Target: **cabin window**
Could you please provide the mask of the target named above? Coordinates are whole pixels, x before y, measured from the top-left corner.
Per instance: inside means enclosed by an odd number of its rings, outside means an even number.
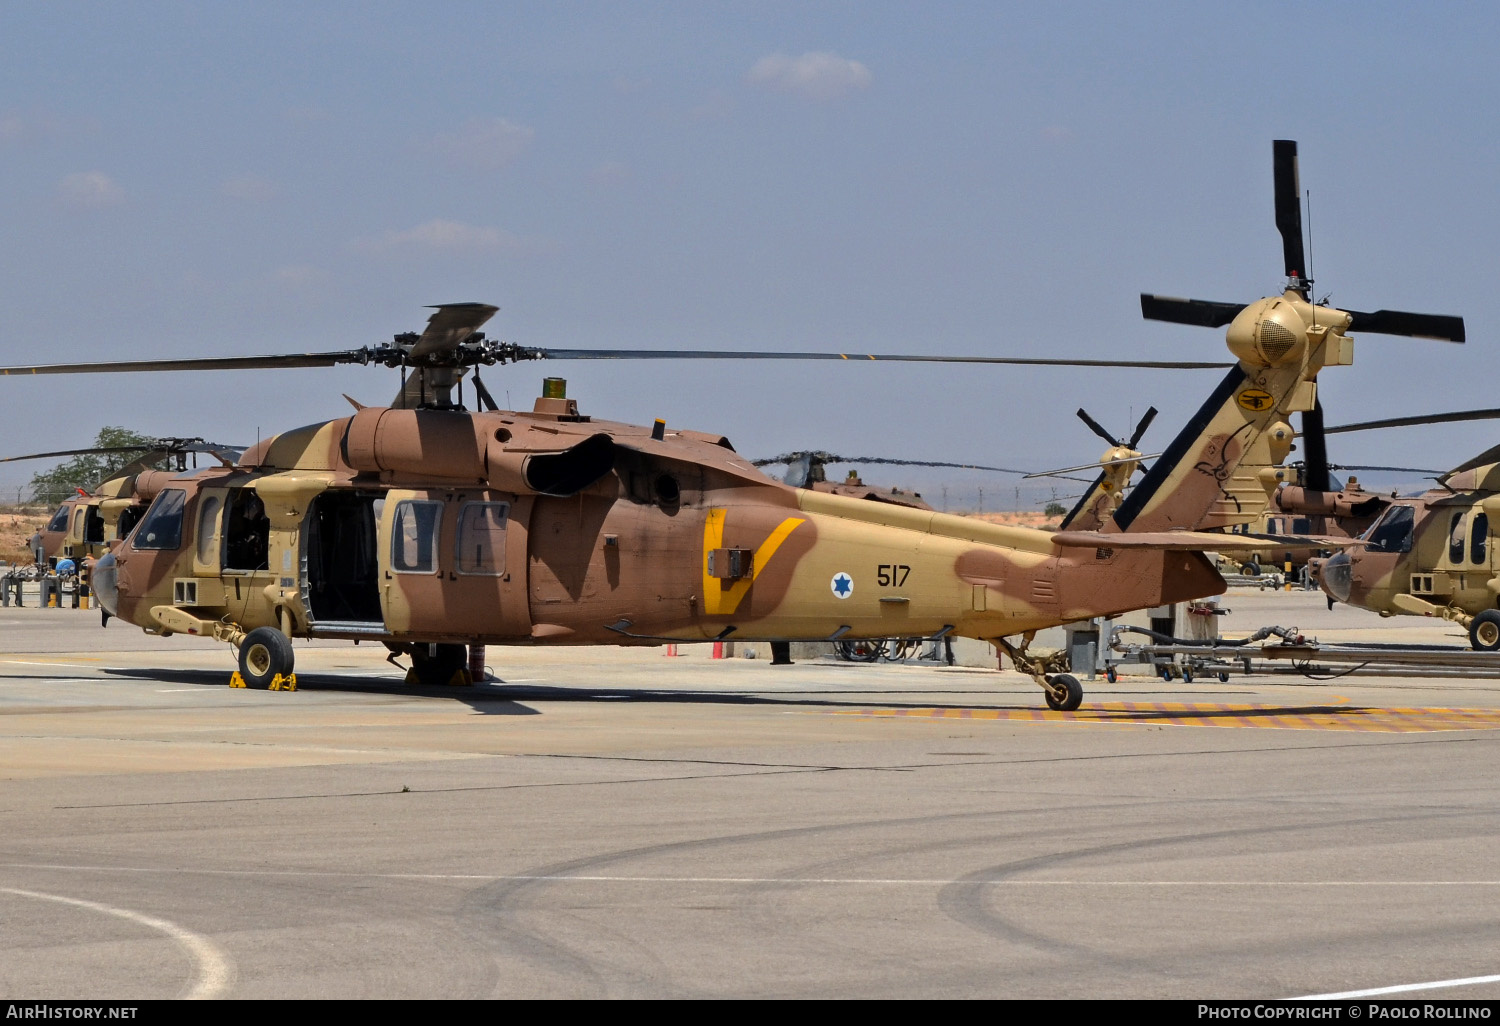
[[[87,509],[84,525],[84,542],[92,544],[103,544],[105,540],[105,521],[97,506],[90,505]]]
[[[1305,536],[1312,534],[1310,519],[1306,517],[1297,517],[1292,522],[1292,534]]]
[[[1449,552],[1449,561],[1456,564],[1464,562],[1466,535],[1466,527],[1467,513],[1463,511],[1453,513],[1450,523]]]
[[[458,573],[497,576],[505,573],[505,535],[510,504],[502,502],[468,502],[461,507],[458,519],[456,565]]]
[[[218,532],[218,520],[222,506],[222,497],[217,494],[208,494],[201,503],[199,524],[196,539],[198,560],[205,564],[212,564],[216,554],[219,537]]]
[[[47,531],[52,532],[62,532],[66,530],[68,526],[70,511],[70,507],[65,505],[59,508],[48,523]]]
[[[1486,564],[1487,552],[1488,518],[1484,512],[1478,512],[1474,518],[1472,532],[1471,549],[1471,562],[1481,566]]]
[[[435,573],[437,568],[438,540],[443,504],[435,501],[406,500],[397,504],[393,519],[391,564],[394,571],[408,573]]]
[[[1366,551],[1372,552],[1401,553],[1409,552],[1411,548],[1415,511],[1413,507],[1402,505],[1392,505],[1382,516],[1365,534],[1362,539],[1371,543]]]
[[[174,550],[180,548],[186,497],[186,491],[179,489],[167,489],[159,494],[134,532],[131,548],[145,550]]]
[[[86,511],[83,506],[75,506],[74,510],[73,523],[72,529],[69,533],[71,537],[81,537],[83,532],[84,516]]]

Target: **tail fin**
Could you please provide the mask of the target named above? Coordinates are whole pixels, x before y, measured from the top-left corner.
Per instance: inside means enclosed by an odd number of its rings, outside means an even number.
[[[1284,296],[1255,302],[1241,310],[1226,331],[1229,348],[1239,361],[1121,505],[1104,531],[1150,532],[1206,529],[1252,522],[1266,509],[1286,471],[1279,469],[1291,449],[1295,434],[1287,418],[1290,413],[1311,410],[1316,403],[1316,376],[1324,366],[1352,363],[1352,342],[1342,332],[1352,320],[1347,312],[1312,305],[1290,289]]]

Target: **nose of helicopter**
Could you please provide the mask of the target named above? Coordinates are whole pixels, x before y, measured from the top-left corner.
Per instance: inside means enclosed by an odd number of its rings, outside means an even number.
[[[1326,594],[1339,602],[1347,602],[1350,596],[1352,581],[1352,563],[1348,552],[1340,552],[1322,562],[1319,572],[1319,584]]]
[[[110,616],[117,616],[118,600],[118,567],[114,552],[109,552],[96,561],[90,577],[90,586],[97,602]]]

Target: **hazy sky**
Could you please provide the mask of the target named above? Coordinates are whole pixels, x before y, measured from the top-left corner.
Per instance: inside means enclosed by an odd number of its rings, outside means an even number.
[[[1354,365],[1322,375],[1329,422],[1497,404],[1499,15],[1484,3],[656,3],[76,3],[6,4],[0,17],[0,364],[317,351],[379,343],[425,323],[428,303],[477,300],[501,306],[488,335],[532,346],[774,349],[1227,360],[1221,332],[1141,321],[1140,291],[1244,302],[1281,290],[1281,250],[1272,215],[1271,140],[1299,140],[1303,189],[1311,190],[1311,268],[1318,293],[1354,309],[1394,308],[1465,316],[1468,346],[1361,336]],[[1159,450],[1218,380],[1219,372],[1075,371],[842,364],[559,363],[490,369],[485,380],[500,401],[528,409],[544,374],[564,375],[584,411],[605,418],[722,432],[752,458],[800,448],[1042,469],[1093,460],[1104,446],[1072,414],[1079,405],[1121,434],[1152,403],[1163,411],[1142,444]],[[239,442],[349,412],[341,394],[387,403],[399,384],[392,370],[355,369],[0,380],[0,448],[12,454],[89,442],[102,424]],[[1446,467],[1499,440],[1495,423],[1335,438],[1333,460]],[[868,469],[864,478],[936,492],[986,489],[986,506],[1013,505],[1015,479]],[[0,488],[16,488],[38,467],[0,467]]]

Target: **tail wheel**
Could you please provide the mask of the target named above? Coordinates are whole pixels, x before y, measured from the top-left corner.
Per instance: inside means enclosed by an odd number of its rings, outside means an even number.
[[[1073,711],[1079,707],[1083,698],[1083,688],[1077,679],[1069,674],[1058,674],[1046,678],[1052,687],[1043,690],[1049,707],[1058,711]],[[1053,689],[1061,689],[1064,695],[1060,698],[1055,695]]]
[[[253,630],[246,636],[239,649],[239,668],[241,676],[249,688],[268,689],[278,675],[288,677],[293,673],[294,655],[290,639],[274,627],[261,627]]]
[[[1474,617],[1470,624],[1469,632],[1472,648],[1477,651],[1493,651],[1500,650],[1500,610],[1485,610]]]

